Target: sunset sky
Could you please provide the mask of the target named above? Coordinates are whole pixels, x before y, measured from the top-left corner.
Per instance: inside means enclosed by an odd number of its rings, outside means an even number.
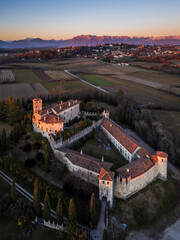
[[[105,0],[0,0],[0,40],[12,40],[23,39],[29,37],[34,38],[39,37],[45,39],[66,39],[71,38],[77,35],[85,34],[100,35],[117,35],[142,36],[180,35],[180,0]]]

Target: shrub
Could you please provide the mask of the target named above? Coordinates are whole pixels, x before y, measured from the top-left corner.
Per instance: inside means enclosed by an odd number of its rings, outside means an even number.
[[[28,178],[29,183],[30,182],[34,181],[34,176],[32,175],[31,174]]]
[[[15,164],[11,164],[10,167],[10,171],[14,171],[16,169],[16,165]]]
[[[24,179],[25,178],[28,176],[28,172],[27,171],[23,171],[21,175]]]
[[[47,186],[46,188],[46,192],[49,193],[52,191],[50,186]]]
[[[22,170],[23,169],[19,168],[17,170],[16,168],[16,173],[17,175],[21,174]]]
[[[43,154],[40,152],[38,152],[35,157],[35,158],[37,161],[41,161],[43,157]]]
[[[25,152],[30,152],[32,148],[31,144],[29,143],[27,143],[27,144],[23,146],[22,150]]]
[[[61,199],[63,198],[63,193],[62,192],[58,192],[57,197]]]
[[[37,142],[33,144],[33,149],[35,150],[39,150],[41,148],[41,144],[38,142]]]
[[[44,190],[46,185],[45,184],[44,182],[40,182],[39,184],[39,188],[40,190]]]
[[[25,138],[26,141],[30,139],[30,136],[28,134]]]
[[[57,194],[58,195],[56,191],[52,191],[51,195],[52,199],[53,199],[57,198]]]
[[[34,167],[35,165],[35,160],[33,159],[26,159],[25,161],[25,165],[30,168]]]

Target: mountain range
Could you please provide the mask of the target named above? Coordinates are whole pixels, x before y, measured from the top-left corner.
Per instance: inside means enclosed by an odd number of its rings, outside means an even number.
[[[108,44],[106,43],[113,44],[118,43],[133,44],[154,45],[154,44],[159,45],[169,44],[176,45],[180,45],[180,36],[170,36],[148,37],[143,37],[115,36],[108,36],[84,35],[80,35],[73,38],[65,40],[44,40],[40,38],[27,38],[22,40],[10,41],[4,41],[0,40],[0,48],[56,48],[60,47],[77,46],[94,46],[102,44]]]

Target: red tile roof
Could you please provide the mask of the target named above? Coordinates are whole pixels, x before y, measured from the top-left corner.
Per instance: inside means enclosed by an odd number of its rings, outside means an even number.
[[[80,153],[70,149],[61,149],[60,151],[65,153],[65,155],[73,164],[81,167],[92,171],[100,174],[101,168],[107,169],[105,170],[109,171],[113,164],[108,162],[102,161],[101,160],[91,156],[84,154],[80,154]]]
[[[136,150],[138,146],[129,135],[119,128],[109,120],[107,119],[103,119],[102,124],[103,127],[114,137],[131,153],[132,153]]]
[[[168,156],[168,154],[164,152],[160,151],[157,151],[157,156],[159,156],[163,158],[169,157]]]
[[[99,180],[112,181],[114,180],[114,177],[115,173],[113,172],[109,172],[107,171],[103,168],[101,168],[101,171],[99,176]]]
[[[63,118],[55,116],[52,114],[46,114],[40,121],[47,123],[56,123],[65,122],[65,120]]]
[[[116,170],[122,177],[127,177],[131,176],[131,180],[132,179],[139,176],[143,174],[147,171],[154,166],[154,165],[153,161],[149,158],[140,158]]]
[[[152,153],[148,150],[143,147],[141,147],[136,153],[141,157],[147,157],[147,154],[149,157]]]

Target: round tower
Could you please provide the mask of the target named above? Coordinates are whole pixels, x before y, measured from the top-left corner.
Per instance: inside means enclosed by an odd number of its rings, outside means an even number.
[[[167,153],[158,151],[157,154],[158,169],[158,173],[160,178],[165,181],[167,180],[167,167],[168,155]]]

